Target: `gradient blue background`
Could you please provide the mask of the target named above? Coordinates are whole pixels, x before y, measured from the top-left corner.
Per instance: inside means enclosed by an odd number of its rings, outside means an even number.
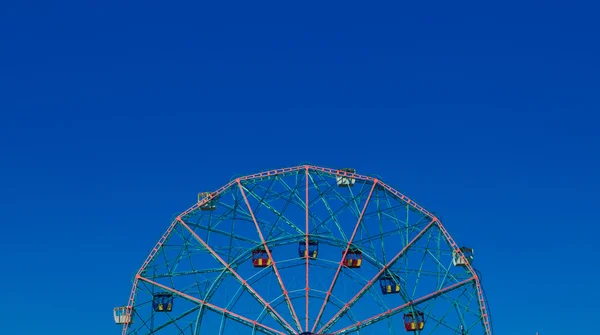
[[[496,334],[525,334],[556,335],[597,333],[598,307],[598,260],[599,118],[600,60],[598,7],[554,2],[427,2],[420,5],[371,4],[354,2],[276,3],[227,3],[220,6],[144,1],[113,4],[101,1],[49,3],[19,2],[19,6],[3,4],[0,10],[0,282],[0,334],[119,335],[112,319],[112,307],[126,303],[133,275],[175,214],[193,205],[197,192],[216,189],[236,175],[308,162],[329,167],[355,167],[359,173],[376,175],[438,214],[458,242],[476,248],[476,267],[481,270],[493,315]]]

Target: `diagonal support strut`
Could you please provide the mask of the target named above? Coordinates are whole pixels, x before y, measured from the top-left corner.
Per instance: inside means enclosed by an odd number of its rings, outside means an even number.
[[[260,295],[232,268],[230,264],[221,257],[199,236],[179,217],[177,219],[179,223],[187,229],[190,233],[202,246],[208,250],[210,254],[222,264],[233,275],[256,300],[258,300],[274,319],[278,322],[287,330],[294,333],[293,327],[281,317],[269,303]]]
[[[243,187],[239,178],[236,181],[249,211],[256,229],[259,235],[264,248],[268,256],[272,263],[272,266],[284,296],[289,309],[295,321],[299,331],[301,332],[302,328],[290,298],[277,267],[275,260],[272,256],[271,250],[269,248],[267,244],[263,234],[258,224],[257,220],[251,207]]]

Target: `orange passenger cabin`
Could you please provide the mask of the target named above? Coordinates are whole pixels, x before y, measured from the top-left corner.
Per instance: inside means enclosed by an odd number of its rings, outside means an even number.
[[[419,311],[414,311],[416,312],[412,312],[404,314],[404,323],[406,331],[413,332],[420,331],[424,329],[425,322],[424,317],[424,313]]]
[[[360,268],[362,263],[362,252],[359,250],[355,248],[350,248],[347,253],[342,262],[343,266],[350,268]],[[342,251],[342,256],[344,253],[344,251]]]
[[[259,268],[264,268],[269,266],[273,263],[272,262],[271,258],[269,258],[268,254],[264,248],[259,248],[252,251],[252,263],[254,267]]]

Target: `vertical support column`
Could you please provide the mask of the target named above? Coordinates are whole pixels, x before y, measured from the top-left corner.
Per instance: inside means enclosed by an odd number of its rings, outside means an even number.
[[[309,168],[307,164],[305,167],[305,179],[306,184],[305,197],[306,216],[305,237],[305,251],[306,273],[306,285],[305,290],[306,308],[306,312],[305,329],[308,333],[309,329],[309,258],[310,254],[309,249],[309,196]]]

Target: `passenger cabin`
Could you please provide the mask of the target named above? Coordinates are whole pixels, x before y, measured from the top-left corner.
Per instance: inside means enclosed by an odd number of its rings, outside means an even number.
[[[342,175],[336,175],[336,180],[338,187],[352,187],[355,183],[355,178],[353,178],[343,175],[348,173],[355,174],[356,170],[352,168],[343,168],[337,171],[337,172]]]
[[[413,332],[420,331],[424,329],[425,322],[424,317],[424,313],[420,311],[414,311],[416,312],[405,313],[404,316],[404,323],[406,331]]]
[[[390,294],[399,293],[400,291],[400,281],[397,275],[393,274],[388,274],[383,276],[380,280],[380,284],[381,290],[383,295]]]
[[[355,248],[350,248],[342,262],[343,266],[350,268],[360,268],[362,263],[362,252],[359,250]],[[342,256],[344,255],[344,251],[342,251]]]
[[[173,307],[173,294],[168,292],[160,292],[153,294],[153,299],[152,304],[154,311],[159,312],[171,312]]]
[[[311,259],[316,259],[318,254],[319,246],[319,245],[318,241],[310,240],[308,242],[308,249],[307,251],[306,244],[306,240],[299,242],[299,258],[303,258],[307,256]]]
[[[474,250],[470,248],[465,247],[461,247],[460,250],[464,256],[465,257],[461,257],[461,254],[455,250],[453,250],[453,262],[454,266],[466,266],[467,264],[471,264],[474,260]]]
[[[116,324],[133,324],[133,309],[130,307],[124,306],[122,307],[118,307],[114,308],[113,312],[114,316],[114,320]]]
[[[215,199],[212,199],[200,206],[200,210],[204,211],[209,210],[215,210],[216,208],[216,203]],[[212,194],[209,192],[202,192],[198,194],[198,202],[200,202],[205,198],[209,197]]]
[[[264,268],[269,266],[272,264],[272,260],[269,258],[268,254],[264,248],[258,248],[252,251],[252,263],[254,267],[259,268]]]

